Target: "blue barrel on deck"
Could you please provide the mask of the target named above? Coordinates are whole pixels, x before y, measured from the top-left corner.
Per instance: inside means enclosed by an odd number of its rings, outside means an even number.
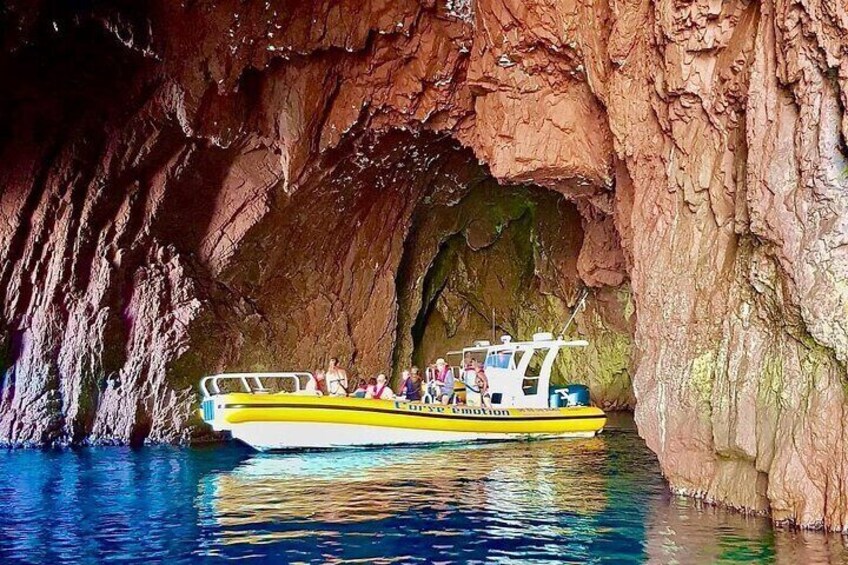
[[[566,402],[566,406],[590,406],[590,394],[589,389],[587,386],[579,384],[571,384],[562,389]]]

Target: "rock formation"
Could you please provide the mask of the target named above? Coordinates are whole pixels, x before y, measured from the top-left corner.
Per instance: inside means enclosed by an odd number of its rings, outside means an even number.
[[[8,82],[0,97],[0,289],[0,440],[14,444],[181,441],[203,434],[194,415],[196,379],[208,371],[316,366],[334,352],[362,374],[421,358],[491,326],[519,335],[561,324],[583,285],[593,289],[589,307],[578,316],[576,331],[594,342],[586,357],[567,359],[562,371],[589,384],[598,403],[635,407],[637,424],[674,489],[805,526],[848,528],[846,408],[848,219],[848,11],[842,0],[545,2],[523,0],[187,1],[138,3],[14,2],[0,9],[3,43],[0,70]]]

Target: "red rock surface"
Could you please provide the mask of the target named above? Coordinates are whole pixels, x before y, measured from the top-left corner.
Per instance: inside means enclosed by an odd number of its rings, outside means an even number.
[[[521,0],[195,2],[120,3],[119,7],[13,1],[0,10],[3,44],[0,72],[8,81],[0,97],[0,262],[2,367],[0,438],[10,444],[175,441],[199,432],[192,414],[197,376],[212,370],[312,366],[337,352],[364,374],[402,362],[434,346],[461,320],[483,327],[489,302],[467,282],[491,281],[492,264],[517,259],[525,266],[504,279],[503,330],[530,331],[533,311],[547,324],[565,313],[583,283],[594,289],[591,307],[578,318],[578,331],[596,342],[584,375],[598,401],[616,405],[633,402],[619,387],[632,379],[637,423],[674,489],[806,526],[848,527],[846,426],[848,176],[848,10],[842,1],[545,2]],[[424,297],[423,280],[441,263],[472,277],[451,278],[440,295]],[[500,188],[506,196],[476,205],[475,194]],[[463,238],[448,262],[438,251],[450,238]],[[440,320],[415,329],[416,319]]]

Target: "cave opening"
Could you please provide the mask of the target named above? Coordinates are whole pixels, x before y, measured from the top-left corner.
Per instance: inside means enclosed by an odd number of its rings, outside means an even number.
[[[412,363],[421,365],[479,339],[495,341],[505,333],[516,339],[527,339],[537,331],[554,331],[566,321],[562,316],[579,288],[575,265],[582,238],[579,216],[574,207],[561,196],[544,189],[526,186],[503,187],[490,178],[474,186],[458,203],[425,212],[415,219],[407,250],[414,255],[427,255],[423,248],[434,249],[423,278],[406,264],[401,267],[398,292],[400,308],[411,306]],[[543,264],[553,253],[562,261],[555,266]],[[543,210],[554,210],[556,214],[544,214]]]
[[[393,354],[395,379],[404,366],[426,366],[449,351],[456,351],[482,338],[496,344],[503,334],[518,340],[530,340],[535,332],[560,332],[569,317],[585,284],[579,275],[578,260],[584,241],[583,221],[577,205],[557,191],[530,184],[513,185],[499,183],[467,149],[450,147],[474,173],[464,175],[465,185],[454,187],[450,199],[439,196],[444,184],[434,183],[435,189],[425,193],[413,213],[396,280],[397,302],[397,339]],[[567,335],[589,339],[593,344],[585,350],[562,350],[553,374],[554,385],[578,382],[589,385],[596,402],[608,409],[631,409],[634,403],[630,379],[633,340],[632,299],[627,284],[615,287],[598,287],[591,292],[591,304],[579,314]]]

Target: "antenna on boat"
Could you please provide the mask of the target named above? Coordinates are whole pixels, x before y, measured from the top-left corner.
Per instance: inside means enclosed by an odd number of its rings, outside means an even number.
[[[584,305],[589,293],[588,287],[584,287],[581,292],[576,303],[572,313],[564,327],[558,339],[563,339],[577,314]]]
[[[496,326],[495,317],[496,313],[495,312],[495,308],[492,308],[492,343],[496,343]]]

